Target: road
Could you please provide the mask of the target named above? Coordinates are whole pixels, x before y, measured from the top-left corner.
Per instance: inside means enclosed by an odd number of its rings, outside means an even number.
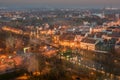
[[[2,58],[1,56],[0,61],[0,74],[3,74],[13,72],[17,70],[15,69],[18,69],[23,68],[21,66],[23,62],[22,63],[23,60],[21,56],[16,56],[9,58],[9,54],[8,56],[5,57],[7,58]],[[10,54],[10,56],[11,56],[11,55]]]

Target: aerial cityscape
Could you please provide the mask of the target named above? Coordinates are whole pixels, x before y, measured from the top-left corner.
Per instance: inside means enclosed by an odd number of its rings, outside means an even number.
[[[120,80],[120,11],[119,0],[111,0],[107,2],[103,0],[98,1],[96,0],[65,0],[34,0],[27,1],[21,0],[20,1],[12,0],[11,1],[5,0],[4,1],[0,0],[0,80]]]

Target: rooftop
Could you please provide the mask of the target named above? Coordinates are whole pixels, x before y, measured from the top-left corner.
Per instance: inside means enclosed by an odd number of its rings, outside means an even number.
[[[88,38],[84,38],[80,41],[86,43],[95,44],[97,40],[95,39]]]

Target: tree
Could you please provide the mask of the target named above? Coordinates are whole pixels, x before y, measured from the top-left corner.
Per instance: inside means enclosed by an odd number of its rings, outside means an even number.
[[[12,52],[15,47],[15,38],[11,35],[7,38],[6,39],[5,43],[6,45],[6,50],[8,53]]]

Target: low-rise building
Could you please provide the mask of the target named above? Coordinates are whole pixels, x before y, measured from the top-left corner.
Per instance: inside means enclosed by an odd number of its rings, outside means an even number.
[[[80,48],[83,49],[94,51],[96,48],[96,46],[99,42],[100,41],[95,39],[89,38],[83,38],[80,43]]]
[[[73,47],[74,46],[74,42],[75,36],[74,34],[69,34],[65,33],[62,35],[60,35],[59,40],[59,44],[63,46]]]
[[[118,55],[120,55],[120,40],[118,40],[115,45],[115,53]]]

